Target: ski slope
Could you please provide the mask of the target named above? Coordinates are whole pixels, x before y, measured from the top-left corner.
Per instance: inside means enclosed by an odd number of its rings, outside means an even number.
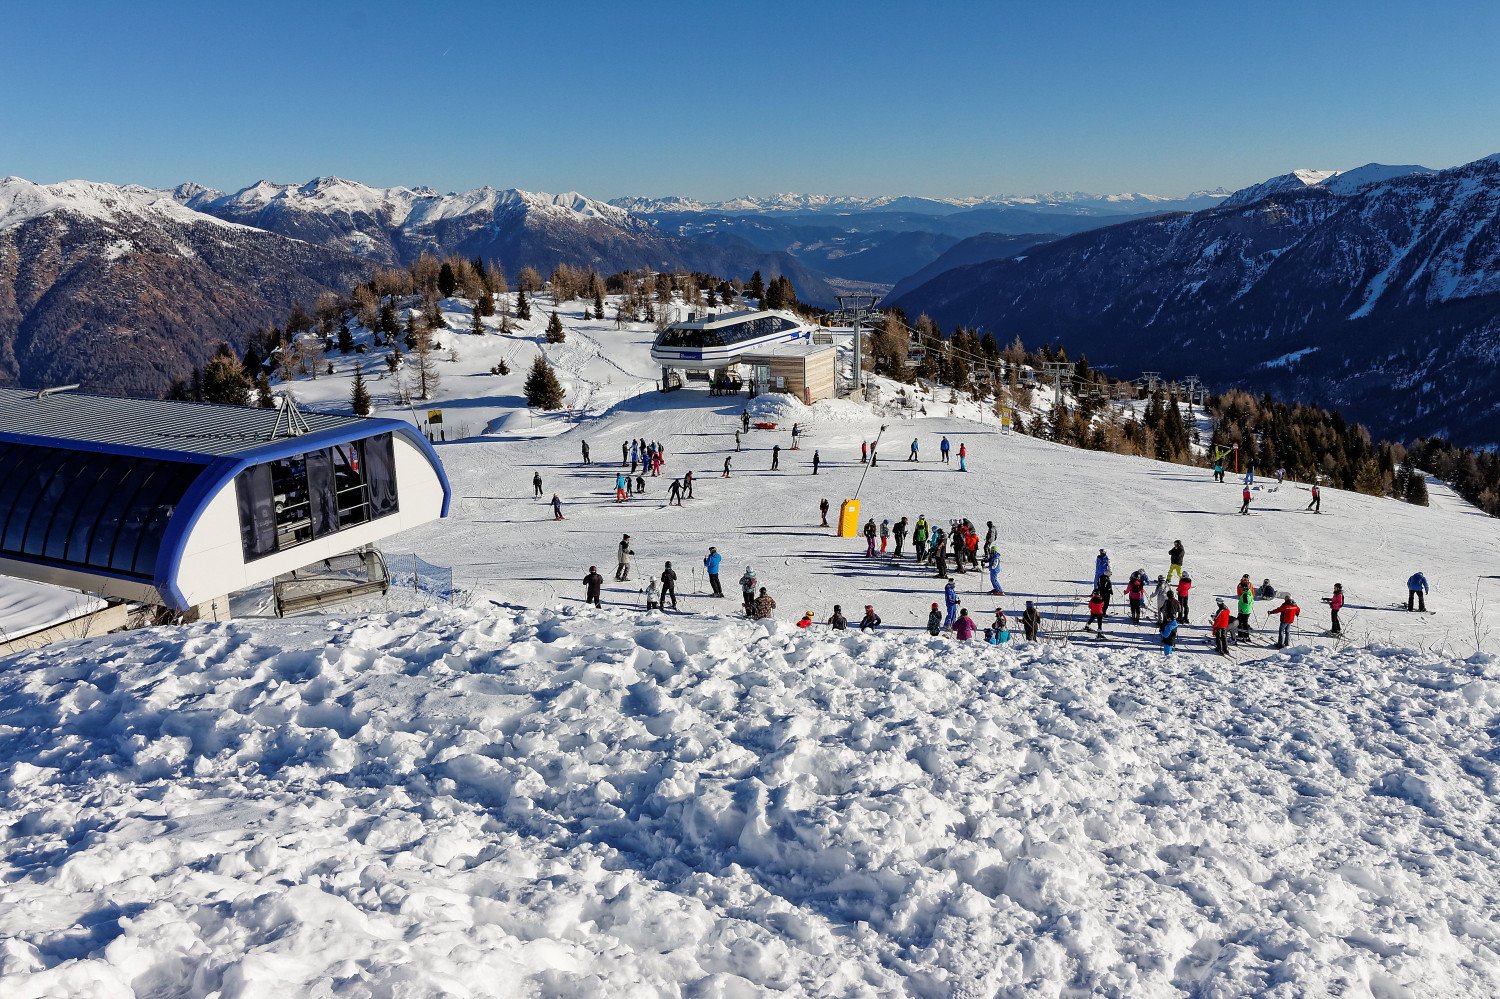
[[[1252,516],[1238,517],[1239,487],[1194,468],[1071,449],[1001,431],[977,406],[928,398],[913,419],[886,403],[749,401],[752,417],[780,424],[733,441],[744,400],[650,391],[649,328],[566,319],[568,342],[541,346],[545,308],[516,336],[443,334],[458,349],[431,404],[472,435],[437,445],[455,487],[452,517],[399,537],[393,549],[454,570],[453,602],[402,589],[324,617],[165,628],[52,646],[5,662],[0,685],[0,995],[9,996],[932,996],[1488,996],[1500,993],[1495,732],[1500,730],[1500,671],[1483,630],[1494,621],[1496,525],[1435,483],[1429,509],[1327,489],[1319,516],[1296,483],[1257,489]],[[975,619],[1037,601],[1052,639],[997,648],[930,637],[920,627],[942,581],[818,526],[818,506],[859,493],[865,518],[996,521],[1006,597],[975,573],[956,578]],[[1195,619],[1173,657],[1116,613],[1102,640],[1077,636],[1096,552],[1107,548],[1119,580],[1138,567],[1156,576],[1176,538],[1187,545]],[[1227,660],[1209,654],[1202,620],[1244,572],[1292,593],[1307,612],[1290,650],[1248,645]],[[613,502],[622,441],[633,436],[665,443],[668,477],[694,470],[695,498],[668,508],[665,477],[625,504]],[[559,366],[574,412],[532,417],[519,402],[521,378],[539,348]],[[385,370],[372,354],[334,359],[336,374],[291,386],[306,405],[342,404],[354,363]],[[873,603],[887,624],[874,636],[791,626],[804,610],[823,620],[837,602],[852,620]],[[748,564],[779,603],[774,622],[744,622],[734,582]],[[670,559],[680,574],[680,613],[643,613],[640,587]],[[1340,581],[1349,597],[1343,642],[1324,636],[1324,597]],[[1396,609],[1416,569],[1432,580],[1431,616]],[[708,597],[700,563],[711,544],[724,553],[725,600]],[[583,607],[581,577],[595,563],[606,578],[603,611]],[[634,579],[611,581],[622,533],[637,551]],[[857,454],[885,425],[879,466],[867,470]],[[390,384],[370,384],[384,412],[400,416]],[[937,462],[941,435],[953,441],[953,465]],[[806,429],[801,450],[789,451],[791,421]],[[562,496],[566,521],[551,520],[551,493]],[[903,461],[917,436],[923,461]],[[511,375],[486,373],[504,355]]]

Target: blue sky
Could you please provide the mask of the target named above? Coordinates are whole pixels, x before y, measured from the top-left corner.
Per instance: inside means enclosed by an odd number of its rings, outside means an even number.
[[[641,3],[36,3],[0,1],[0,172],[48,182],[74,177],[164,186],[188,179],[231,190],[262,178],[295,182],[330,173],[377,185],[424,184],[446,190],[488,184],[597,196],[684,194],[704,198],[782,191],[938,196],[1068,190],[1182,193],[1202,187],[1237,187],[1299,166],[1348,168],[1370,161],[1449,166],[1500,150],[1500,4],[1270,3]]]

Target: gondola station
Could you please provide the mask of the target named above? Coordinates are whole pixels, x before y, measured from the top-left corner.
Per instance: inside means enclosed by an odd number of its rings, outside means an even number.
[[[299,412],[289,399],[270,409],[0,389],[0,574],[64,587],[183,620],[220,620],[229,617],[229,594],[356,552],[364,559],[377,541],[448,514],[451,490],[436,451],[419,431],[400,421]]]

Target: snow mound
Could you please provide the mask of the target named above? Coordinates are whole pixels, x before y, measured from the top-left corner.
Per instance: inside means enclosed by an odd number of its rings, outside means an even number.
[[[999,650],[904,634],[865,636],[704,619],[451,609],[341,621],[317,618],[163,629],[53,647],[10,660],[0,675],[0,829],[0,971],[6,996],[545,995],[1196,995],[1494,995],[1500,988],[1493,728],[1500,722],[1500,671],[1487,659],[1453,663],[1402,650],[1294,650],[1259,662],[1210,662],[1054,644]]]

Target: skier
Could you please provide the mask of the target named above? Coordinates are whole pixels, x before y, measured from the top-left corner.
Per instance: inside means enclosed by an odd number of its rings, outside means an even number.
[[[1189,622],[1189,595],[1192,585],[1192,580],[1189,575],[1183,574],[1180,579],[1177,588],[1177,592],[1180,604],[1179,621],[1184,624]]]
[[[674,478],[669,487],[669,506],[674,504],[682,506],[682,483],[680,479]]]
[[[1425,596],[1429,591],[1429,586],[1424,574],[1419,571],[1412,575],[1408,581],[1408,599],[1406,608],[1408,612],[1414,610],[1414,601],[1418,610],[1426,613]]]
[[[543,494],[542,479],[539,471],[536,471],[533,478],[534,494],[534,498],[541,498]]]
[[[1156,612],[1158,627],[1164,618],[1167,598],[1171,591],[1163,575],[1159,574],[1155,584],[1153,599]]]
[[[623,581],[629,579],[630,559],[634,554],[630,544],[630,535],[625,534],[618,546],[617,556],[618,560],[617,571],[615,577],[616,581]]]
[[[1161,626],[1160,633],[1164,655],[1170,655],[1174,652],[1179,625],[1175,619],[1168,619]]]
[[[646,485],[644,475],[638,475],[636,479],[635,488],[636,495],[643,495],[645,491]]]
[[[1250,622],[1255,596],[1254,588],[1247,574],[1242,577],[1237,589],[1237,628],[1236,643],[1249,643],[1251,634],[1251,627]]]
[[[1028,600],[1021,618],[1024,636],[1028,642],[1035,642],[1038,638],[1041,616],[1033,601]]]
[[[1279,621],[1278,637],[1275,647],[1279,649],[1289,646],[1292,626],[1301,609],[1288,594],[1281,605],[1268,612],[1268,614],[1277,614]]]
[[[987,558],[987,566],[991,588],[991,595],[1004,595],[1000,582],[999,576],[1001,560],[998,550],[990,548]]]
[[[861,464],[868,464],[869,458],[869,450],[868,443],[862,440],[861,445]]]
[[[1094,574],[1094,585],[1097,586],[1099,578],[1109,574],[1111,570],[1110,560],[1105,550],[1101,548],[1096,559]]]
[[[753,616],[753,607],[758,581],[750,566],[747,566],[745,572],[739,580],[746,616]]]
[[[615,482],[616,494],[616,503],[621,503],[625,502],[626,496],[626,478],[624,473],[617,473]]]
[[[753,603],[753,618],[758,619],[770,619],[773,615],[777,603],[768,593],[766,587],[761,587]]]
[[[880,553],[885,554],[887,550],[891,531],[891,525],[889,519],[885,518],[881,522],[879,534],[880,534]]]
[[[742,435],[740,431],[736,431],[734,435],[735,441],[735,450],[738,454],[742,449]]]
[[[800,428],[799,424],[793,423],[791,430],[791,450],[798,450],[799,446]]]
[[[871,442],[869,453],[869,464],[872,469],[878,465],[878,455],[877,451],[878,447],[878,441],[874,442]]]
[[[1344,605],[1345,599],[1341,583],[1335,583],[1332,596],[1323,600],[1330,606],[1331,622],[1330,633],[1334,635],[1342,635],[1339,614]]]
[[[1216,609],[1212,622],[1212,628],[1216,654],[1227,657],[1229,653],[1228,647],[1231,618],[1231,614],[1223,599],[1218,597]]]
[[[653,611],[657,609],[659,605],[658,593],[656,579],[648,580],[648,585],[645,592],[646,607],[647,611]]]
[[[1317,483],[1313,483],[1311,487],[1311,499],[1306,509],[1315,513],[1321,513],[1321,499],[1320,488]]]
[[[955,634],[959,641],[967,642],[972,638],[978,628],[968,615],[966,609],[961,609],[958,617],[955,621],[953,626]]]
[[[1130,611],[1132,622],[1138,626],[1141,622],[1141,618],[1144,595],[1145,580],[1143,574],[1135,571],[1126,585],[1126,595]]]
[[[816,448],[812,460],[813,475],[817,475],[819,470],[820,462],[820,454]]]
[[[893,527],[892,532],[894,537],[895,545],[893,553],[893,558],[899,558],[902,556],[903,548],[908,531],[908,518],[903,515]]]
[[[694,478],[692,470],[688,470],[684,474],[682,478],[683,487],[682,492],[684,498],[693,498],[694,494],[693,487]]]
[[[721,478],[727,478],[731,477],[731,456],[726,455],[721,474]]]
[[[1097,637],[1102,638],[1103,634],[1104,620],[1107,605],[1099,590],[1095,589],[1091,594],[1088,603],[1088,609],[1089,617],[1084,629],[1086,631],[1097,622]]]
[[[673,569],[671,561],[667,561],[660,577],[661,585],[660,597],[662,609],[666,609],[667,602],[670,597],[672,610],[678,610],[675,592],[675,586],[677,575]]]
[[[586,465],[590,464],[589,447],[586,441],[581,441],[582,463]]]
[[[1181,540],[1176,540],[1169,551],[1169,569],[1166,575],[1166,579],[1168,583],[1174,582],[1174,577],[1179,580],[1183,573],[1183,565],[1185,557],[1185,548]]]
[[[938,603],[932,602],[927,622],[927,629],[930,635],[934,637],[938,636],[943,626],[943,616]]]
[[[965,553],[966,541],[962,524],[958,524],[950,533],[951,542],[956,571],[960,574],[965,573]]]
[[[879,616],[874,610],[872,605],[865,605],[864,614],[859,624],[860,631],[868,631],[876,629],[880,626],[881,620]]]
[[[875,523],[872,517],[867,523],[863,532],[867,542],[867,546],[866,557],[874,557],[875,551],[877,531]]]
[[[919,565],[925,563],[927,554],[927,544],[930,533],[930,529],[924,515],[919,515],[913,530],[913,541],[916,557]]]
[[[1103,611],[1106,615],[1112,599],[1114,587],[1110,576],[1107,574],[1100,576],[1096,584],[1096,589],[1102,599]]]
[[[930,538],[930,554],[934,564],[939,578],[947,578],[947,554],[942,528],[934,528]]]
[[[950,442],[945,434],[940,441],[940,453],[942,463],[949,463]]]
[[[780,448],[778,443],[777,445],[773,445],[772,460],[770,468],[771,471],[779,470],[779,460]]]
[[[553,510],[554,520],[561,520],[565,519],[562,513],[562,506],[559,494],[554,493],[552,497],[551,503]]]
[[[741,419],[742,429],[746,434],[750,428],[750,418],[747,409],[742,409]]]
[[[944,621],[944,629],[953,627],[959,607],[959,600],[956,590],[956,583],[950,579],[945,587],[943,596],[946,608],[946,615]]]
[[[1216,482],[1223,483],[1225,480],[1225,472],[1222,460],[1216,460],[1213,469],[1214,478]]]
[[[829,501],[824,497],[820,502],[821,526],[826,528],[830,526],[827,519],[829,508]]]
[[[966,472],[966,459],[967,453],[966,444],[961,443],[958,451],[959,459],[959,471]]]
[[[723,598],[723,594],[719,575],[722,558],[716,547],[711,546],[708,554],[703,561],[714,598]]]
[[[826,624],[833,630],[847,630],[847,621],[845,617],[842,613],[841,606],[836,604],[833,609],[833,612]]]
[[[997,539],[997,529],[992,521],[987,521],[987,528],[984,543],[984,549],[987,554],[990,551],[995,547],[995,543]]]
[[[995,617],[990,630],[994,637],[994,645],[1009,640],[1008,618],[1003,609],[996,607],[995,612]]]
[[[979,541],[978,536],[969,522],[965,520],[964,545],[967,559],[970,565],[976,572],[979,568],[979,559],[978,555]]]
[[[582,579],[586,589],[585,604],[591,604],[597,608],[602,608],[601,594],[603,579],[597,570],[597,566],[590,565],[588,574]]]
[[[1242,505],[1239,513],[1242,515],[1248,515],[1251,501],[1251,490],[1248,484],[1243,487],[1242,494]]]
[[[918,451],[919,450],[918,439],[914,438],[911,444],[909,456],[907,460],[910,462],[919,462]]]

